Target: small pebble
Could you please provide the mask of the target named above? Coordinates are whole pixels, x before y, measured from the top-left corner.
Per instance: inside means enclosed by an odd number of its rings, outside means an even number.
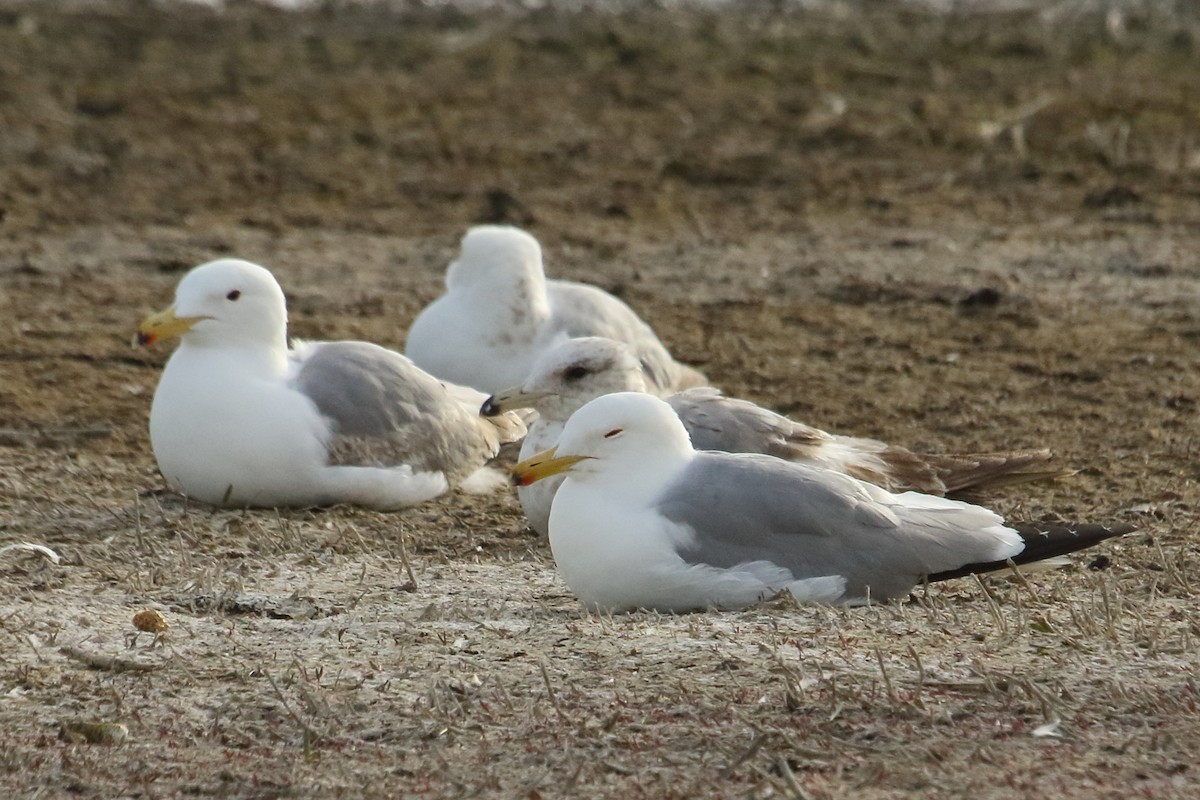
[[[137,613],[133,618],[133,625],[140,631],[155,633],[162,633],[167,631],[169,626],[162,613],[157,610],[151,609],[147,609]]]

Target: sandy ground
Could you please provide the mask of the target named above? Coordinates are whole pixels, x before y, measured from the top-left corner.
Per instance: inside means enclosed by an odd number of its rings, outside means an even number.
[[[239,3],[222,12],[134,3],[4,3],[0,11],[0,542],[44,542],[64,554],[61,566],[11,552],[0,560],[0,783],[18,797],[565,797],[1195,797],[1199,634],[1192,577],[1200,561],[1200,102],[1194,77],[1200,25],[1187,15],[989,12],[934,14],[873,3],[867,11],[758,6],[741,12],[484,12],[336,7],[295,15]],[[513,496],[454,496],[395,515],[352,510],[233,512],[191,506],[162,490],[146,434],[147,411],[166,350],[133,351],[127,343],[139,318],[166,303],[187,267],[229,253],[270,265],[287,291],[296,336],[359,337],[401,348],[408,322],[434,296],[465,228],[477,221],[514,221],[542,238],[551,274],[592,281],[618,293],[651,321],[674,352],[726,390],[827,428],[941,452],[1049,446],[1080,474],[1062,483],[1010,490],[990,503],[1011,517],[1135,522],[1140,530],[1051,575],[952,581],[890,606],[848,610],[771,605],[737,614],[587,616],[557,577],[547,545],[526,529]],[[134,612],[158,608],[172,627],[159,641],[131,627]],[[78,724],[125,725],[123,743],[79,741]]]

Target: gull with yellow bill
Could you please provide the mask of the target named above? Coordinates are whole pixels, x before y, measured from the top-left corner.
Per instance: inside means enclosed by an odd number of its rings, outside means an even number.
[[[484,488],[489,481],[478,472],[504,442],[517,440],[526,432],[523,422],[512,413],[496,420],[480,419],[476,413],[484,394],[442,382],[419,369],[407,357],[370,343],[352,341],[287,344],[287,308],[282,290],[267,268],[236,259],[222,259],[195,267],[180,281],[173,306],[141,322],[136,342],[147,346],[167,337],[181,339],[159,379],[150,414],[150,440],[161,472],[172,487],[187,496],[217,506],[300,507],[345,503],[390,510],[431,499],[454,485]]]
[[[747,607],[786,590],[803,602],[851,604],[902,598],[919,583],[1051,559],[1131,531],[1130,526],[1008,526],[997,513],[965,502],[913,492],[896,493],[826,468],[762,455],[695,451],[677,414],[661,399],[641,393],[613,393],[590,401],[569,419],[555,448],[516,464],[513,482],[523,486],[562,472],[567,475],[552,503],[548,534],[556,565],[568,586],[593,610],[622,611],[643,608],[669,612]]]

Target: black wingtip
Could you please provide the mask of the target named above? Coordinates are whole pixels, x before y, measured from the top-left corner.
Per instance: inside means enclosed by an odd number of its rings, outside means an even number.
[[[1025,549],[1010,561],[1018,565],[1032,563],[1086,549],[1108,539],[1125,535],[1136,530],[1134,526],[1126,524],[1103,525],[1097,524],[1039,523],[1021,523],[1012,525],[1025,542]],[[933,582],[1005,569],[1009,564],[1009,560],[968,564],[956,569],[929,575],[926,580]]]
[[[1013,560],[1018,564],[1038,561],[1088,548],[1108,539],[1125,535],[1137,529],[1133,526],[1126,524],[1105,525],[1101,524],[1037,523],[1022,523],[1013,525],[1025,542],[1025,549]]]

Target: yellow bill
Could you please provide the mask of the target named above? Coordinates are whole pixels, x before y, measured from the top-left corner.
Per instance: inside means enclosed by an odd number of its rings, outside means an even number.
[[[176,317],[174,306],[145,318],[138,327],[138,331],[133,342],[134,346],[151,346],[161,339],[167,339],[180,336],[188,331],[198,322],[207,317]]]
[[[517,486],[528,486],[542,479],[567,472],[576,464],[592,457],[575,455],[559,457],[555,456],[556,448],[550,448],[518,463],[512,469],[512,483]]]

